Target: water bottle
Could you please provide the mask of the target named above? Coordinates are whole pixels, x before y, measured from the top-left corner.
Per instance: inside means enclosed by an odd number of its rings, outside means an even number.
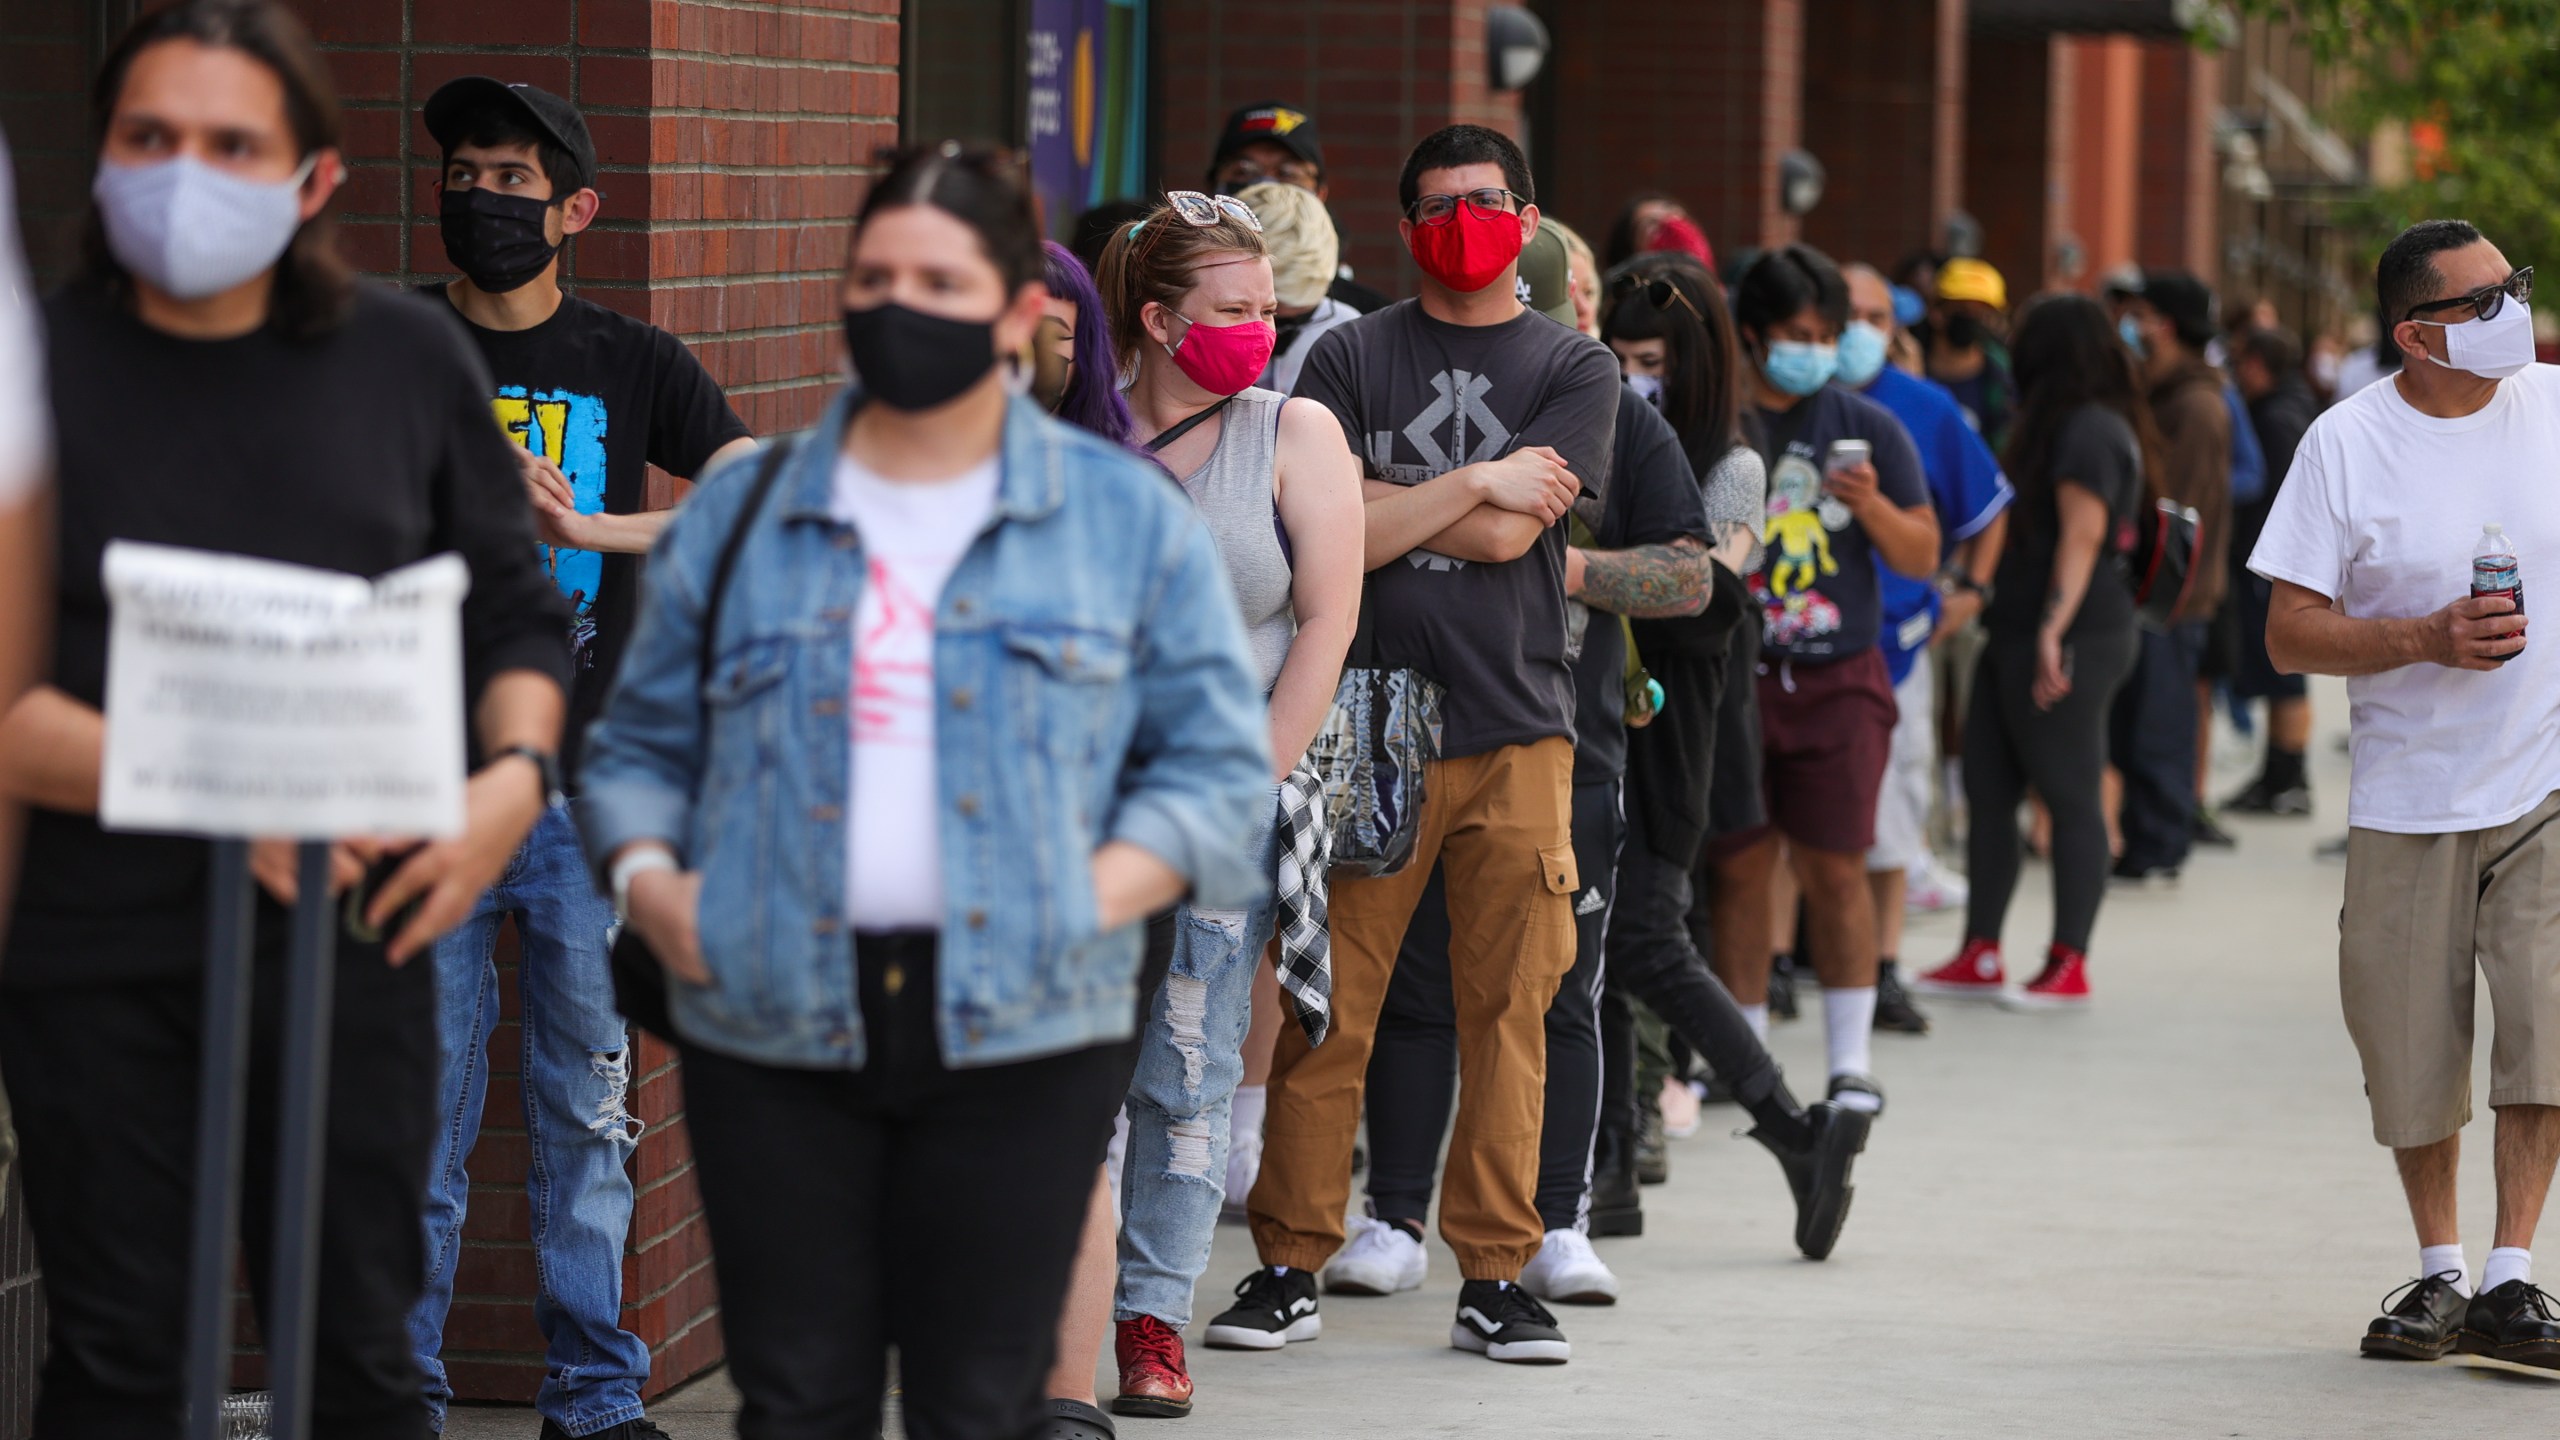
[[[2519,564],[2512,544],[2500,524],[2492,522],[2485,525],[2483,534],[2472,559],[2471,594],[2475,597],[2494,596],[2512,600],[2517,615],[2525,613]],[[2509,657],[2493,657],[2501,664]],[[2507,635],[2521,633],[2510,630]]]

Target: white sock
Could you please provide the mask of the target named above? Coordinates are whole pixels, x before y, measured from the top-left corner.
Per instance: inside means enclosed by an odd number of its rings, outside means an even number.
[[[1231,1136],[1259,1135],[1263,1126],[1265,1110],[1266,1088],[1259,1085],[1240,1085],[1233,1094],[1231,1113]]]
[[[1830,1073],[1835,1076],[1845,1074],[1871,1076],[1871,1044],[1877,993],[1875,986],[1856,989],[1825,988],[1823,998]]]
[[[2531,1281],[2531,1256],[2529,1250],[2516,1247],[2497,1247],[2488,1251],[2479,1286],[2484,1290],[2494,1290],[2499,1286],[2513,1280]]]
[[[2419,1276],[2430,1277],[2451,1272],[2456,1275],[2453,1285],[2458,1292],[2466,1296],[2472,1293],[2463,1246],[2456,1244],[2421,1247]]]
[[[1768,1037],[1770,1024],[1770,1006],[1765,1002],[1757,1004],[1739,1006],[1756,1037],[1765,1043]]]

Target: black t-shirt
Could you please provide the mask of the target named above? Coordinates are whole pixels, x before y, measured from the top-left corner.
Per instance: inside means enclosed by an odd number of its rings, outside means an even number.
[[[1412,300],[1332,329],[1312,349],[1295,393],[1326,405],[1339,419],[1368,479],[1410,485],[1535,444],[1556,448],[1589,494],[1604,495],[1621,380],[1617,363],[1606,347],[1533,310],[1491,326],[1457,326],[1432,319]],[[1366,589],[1379,666],[1415,669],[1445,685],[1443,754],[1454,758],[1573,732],[1574,691],[1565,655],[1564,526],[1558,523],[1518,560],[1477,564],[1417,548],[1368,573]]]
[[[523,483],[487,408],[489,377],[444,305],[360,286],[348,319],[320,339],[292,341],[266,330],[226,341],[193,341],[162,334],[90,291],[59,294],[46,305],[48,369],[60,471],[52,682],[82,704],[103,706],[109,613],[99,571],[106,543],[120,538],[256,557],[372,577],[441,552],[458,552],[471,569],[462,615],[467,697],[500,670],[535,669],[567,681],[566,610],[539,565]],[[184,837],[104,832],[92,816],[34,809],[1,985],[16,987],[186,975],[202,963],[209,845]]]
[[[492,402],[501,429],[519,444],[545,454],[568,476],[581,513],[627,514],[644,510],[647,465],[690,480],[719,448],[750,433],[701,364],[677,338],[650,324],[574,296],[566,296],[550,319],[525,331],[493,331],[462,322],[487,364],[494,384]],[[562,744],[563,769],[573,777],[586,729],[599,711],[635,618],[640,556],[540,547],[542,564],[574,609],[574,682]],[[444,285],[428,292],[449,307]]]
[[[1783,411],[1759,410],[1761,452],[1768,467],[1765,559],[1749,583],[1762,610],[1764,654],[1769,658],[1820,663],[1860,653],[1876,643],[1881,614],[1875,558],[1868,537],[1843,504],[1824,495],[1826,454],[1834,441],[1853,438],[1869,441],[1882,495],[1899,509],[1931,503],[1924,473],[1909,434],[1890,411],[1861,395],[1832,384]]]
[[[1663,544],[1685,537],[1704,542],[1707,530],[1702,492],[1675,432],[1648,401],[1629,390],[1622,392],[1615,422],[1607,504],[1594,536],[1597,550],[1623,550]],[[1623,722],[1627,625],[1614,613],[1583,607],[1586,617],[1581,652],[1572,664],[1577,698],[1575,785],[1616,780],[1625,770],[1629,734]]]
[[[2069,483],[2096,495],[2106,506],[2110,523],[2087,591],[2067,632],[2076,635],[2131,627],[2136,609],[2124,565],[2114,550],[2114,537],[2123,522],[2134,515],[2142,495],[2141,451],[2133,429],[2120,415],[2102,405],[2085,405],[2063,421],[2041,476],[2027,477],[1994,580],[1994,595],[1983,619],[1987,630],[2004,637],[2032,638],[2039,628],[2051,587],[2059,520],[2054,487]]]

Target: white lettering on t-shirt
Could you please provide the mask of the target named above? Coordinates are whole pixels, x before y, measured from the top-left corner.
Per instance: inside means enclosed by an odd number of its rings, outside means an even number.
[[[991,514],[1000,471],[994,458],[955,478],[924,482],[887,480],[845,456],[838,461],[831,508],[836,518],[854,527],[862,541],[866,572],[854,626],[850,719],[850,791],[847,809],[846,917],[857,931],[939,928],[943,904],[934,662],[935,618],[942,589]]]

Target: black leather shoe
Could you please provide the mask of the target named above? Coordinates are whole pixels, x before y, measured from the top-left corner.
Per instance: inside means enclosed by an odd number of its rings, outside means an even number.
[[[1900,976],[1898,963],[1889,963],[1879,967],[1877,999],[1872,1026],[1875,1030],[1926,1036],[1930,1028],[1930,1020],[1914,1003]]]
[[[1587,1233],[1595,1238],[1642,1236],[1645,1227],[1631,1144],[1620,1143],[1611,1147],[1614,1153],[1604,1158],[1595,1175]]]
[[[2359,1348],[2366,1357],[2423,1360],[2436,1360],[2453,1347],[2471,1301],[2454,1287],[2455,1272],[2417,1279],[2384,1298],[2383,1313],[2370,1324]]]
[[[1640,1185],[1659,1185],[1668,1181],[1667,1137],[1658,1104],[1639,1105],[1638,1129],[1633,1148],[1634,1176]]]
[[[2457,1342],[2461,1353],[2543,1368],[2560,1369],[2560,1312],[2555,1312],[2552,1297],[2526,1280],[2513,1280],[2472,1297]]]
[[[1798,1213],[1795,1237],[1799,1250],[1810,1259],[1824,1260],[1837,1244],[1854,1192],[1849,1176],[1856,1156],[1863,1151],[1871,1129],[1871,1116],[1825,1102],[1805,1111],[1808,1133],[1801,1144],[1784,1143],[1757,1126],[1750,1133],[1780,1162],[1796,1201]]]

